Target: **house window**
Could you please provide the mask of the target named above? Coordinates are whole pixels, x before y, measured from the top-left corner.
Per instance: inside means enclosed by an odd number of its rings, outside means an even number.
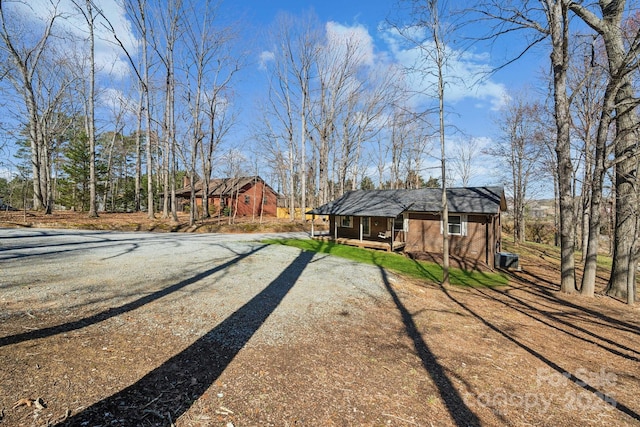
[[[448,220],[448,230],[450,235],[458,235],[462,236],[466,235],[466,215],[449,215]]]
[[[362,232],[364,236],[370,236],[370,217],[361,217],[362,228]]]
[[[244,198],[244,203],[248,205],[250,202],[250,197],[249,195],[245,195]]]
[[[393,227],[395,231],[403,231],[404,229],[404,218],[402,214],[394,219],[394,222]]]
[[[352,216],[341,216],[340,226],[344,228],[352,228]]]
[[[404,231],[405,233],[409,232],[409,218],[408,214],[405,213],[394,218],[393,223],[393,229],[396,231]]]

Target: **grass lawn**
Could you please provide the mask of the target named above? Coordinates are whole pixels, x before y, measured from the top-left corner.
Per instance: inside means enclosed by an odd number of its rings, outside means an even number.
[[[393,253],[360,248],[338,244],[333,242],[307,239],[271,239],[264,242],[270,244],[278,244],[295,247],[303,250],[329,254],[356,261],[378,266],[393,272],[434,283],[441,283],[443,273],[441,265],[411,259],[405,256]],[[502,274],[476,271],[468,271],[450,267],[450,281],[452,285],[472,287],[488,287],[503,286],[508,284],[508,278]]]

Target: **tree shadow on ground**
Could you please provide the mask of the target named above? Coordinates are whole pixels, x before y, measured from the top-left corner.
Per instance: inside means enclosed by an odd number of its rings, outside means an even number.
[[[640,326],[629,322],[625,322],[607,315],[599,311],[579,305],[565,299],[558,297],[559,285],[549,281],[542,277],[526,270],[519,272],[507,272],[511,280],[522,283],[538,296],[546,299],[552,303],[558,303],[574,309],[582,311],[610,325],[611,329],[622,330],[640,335]]]
[[[582,321],[592,324],[593,317],[576,308],[580,314],[572,313],[560,309],[560,302],[555,306],[551,306],[545,310],[541,310],[525,299],[506,292],[491,288],[487,290],[478,289],[475,291],[488,299],[502,305],[546,326],[557,332],[563,333],[573,338],[578,339],[600,348],[616,356],[635,361],[640,362],[640,352],[630,347],[603,336],[586,327],[579,326],[575,321]],[[599,326],[606,326],[601,324]]]
[[[134,310],[177,291],[217,272],[222,271],[235,264],[244,258],[253,254],[266,246],[263,245],[248,252],[240,254],[227,262],[183,280],[175,284],[139,298],[123,305],[105,310],[88,317],[62,324],[3,337],[0,338],[0,348],[4,346],[31,340],[36,339],[46,338],[57,334],[69,332],[87,327]]]
[[[295,260],[285,269],[265,288],[235,312],[184,350],[161,365],[130,386],[96,403],[57,425],[64,426],[111,425],[122,426],[148,425],[153,426],[173,426],[176,419],[188,410],[192,405],[217,379],[281,302],[297,281],[313,257],[313,252],[301,252]]]
[[[404,325],[407,336],[412,340],[416,352],[422,362],[423,367],[429,374],[439,391],[441,397],[452,419],[457,426],[477,426],[481,425],[479,418],[471,410],[467,405],[464,400],[447,375],[444,369],[439,363],[436,357],[431,351],[429,347],[422,337],[415,323],[411,314],[404,305],[392,287],[384,268],[379,267],[384,284],[387,291],[390,295],[400,314]]]
[[[546,357],[540,352],[506,330],[488,320],[475,310],[457,298],[446,287],[441,286],[442,291],[450,300],[487,327],[536,358],[553,370],[584,390],[590,393],[611,407],[627,415],[635,420],[640,420],[640,415],[627,405],[617,401],[611,396],[600,390],[594,386],[590,384],[585,380],[576,376],[564,368],[554,361]]]

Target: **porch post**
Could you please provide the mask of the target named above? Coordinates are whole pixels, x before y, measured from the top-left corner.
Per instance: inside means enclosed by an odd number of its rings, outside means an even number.
[[[359,224],[359,240],[362,241],[363,239],[363,230],[362,217],[360,217]]]
[[[315,218],[315,214],[312,214],[311,229],[311,237],[314,237],[314,226]]]
[[[337,240],[338,228],[338,224],[339,216],[335,216],[334,225],[334,239]]]
[[[393,252],[394,244],[395,226],[395,217],[391,222],[392,226],[391,229],[391,237],[390,241],[391,247],[391,252]]]

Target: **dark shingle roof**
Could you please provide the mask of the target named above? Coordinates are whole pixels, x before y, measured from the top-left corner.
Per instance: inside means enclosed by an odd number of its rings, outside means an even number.
[[[330,215],[376,216],[385,217],[395,217],[409,208],[405,195],[406,190],[357,190],[345,193],[342,197],[310,211],[311,214]]]
[[[441,188],[425,188],[409,190],[358,190],[349,192],[335,200],[308,212],[317,215],[341,215],[364,216],[395,217],[406,211],[419,212],[440,212],[442,192]],[[447,197],[449,212],[458,213],[495,214],[507,208],[502,187],[467,187],[463,188],[447,188]]]
[[[243,194],[245,187],[252,185],[255,181],[264,181],[258,176],[247,176],[249,177],[227,178],[218,178],[210,180],[209,195],[212,196],[229,196],[238,191]],[[202,192],[203,184],[202,180],[198,180],[194,186],[196,195],[201,196]],[[188,185],[183,188],[175,191],[177,195],[189,195],[191,191],[191,187]]]

